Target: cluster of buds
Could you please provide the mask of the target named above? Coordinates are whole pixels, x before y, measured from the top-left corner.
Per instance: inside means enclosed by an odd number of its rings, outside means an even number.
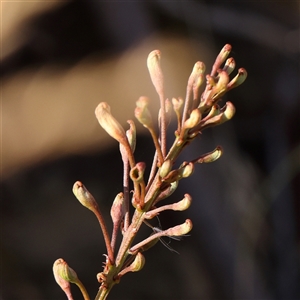
[[[127,273],[141,270],[145,262],[143,253],[154,245],[163,237],[179,238],[190,232],[192,228],[192,222],[188,219],[182,224],[164,230],[150,225],[148,221],[166,210],[181,211],[188,209],[192,200],[190,194],[185,194],[182,200],[171,204],[160,205],[161,201],[171,195],[176,189],[180,180],[190,176],[193,172],[196,163],[209,163],[218,159],[222,154],[222,149],[219,145],[212,151],[201,155],[188,161],[183,161],[178,168],[174,168],[175,162],[184,148],[189,144],[205,129],[209,127],[219,125],[231,119],[236,111],[231,101],[220,106],[221,100],[225,93],[244,82],[248,74],[243,67],[239,69],[236,76],[230,79],[230,75],[236,66],[233,58],[228,58],[232,47],[226,44],[217,57],[210,73],[205,76],[205,65],[201,61],[195,64],[188,81],[185,99],[180,98],[166,99],[164,92],[164,79],[161,67],[161,54],[159,50],[155,50],[150,53],[147,60],[147,64],[151,79],[159,97],[160,107],[158,114],[158,130],[149,109],[149,98],[141,97],[136,101],[135,117],[150,132],[155,148],[155,152],[149,177],[146,181],[145,174],[146,166],[144,162],[136,162],[134,154],[136,146],[136,127],[132,120],[128,120],[129,128],[126,132],[121,124],[115,119],[111,113],[109,105],[105,102],[100,103],[95,110],[96,117],[104,130],[119,143],[124,172],[123,177],[123,191],[117,194],[111,208],[112,228],[112,234],[110,235],[99,207],[95,199],[82,183],[78,181],[73,185],[73,192],[81,204],[93,212],[99,222],[104,238],[107,251],[104,269],[96,276],[101,286],[95,299],[105,299],[113,286]],[[62,282],[62,288],[70,294],[68,282],[74,282],[75,271],[67,272],[64,263],[60,258],[55,264],[55,277],[58,283]],[[166,140],[167,130],[173,111],[177,120],[174,143],[168,150]],[[134,245],[134,239],[143,223],[151,227],[154,232],[148,237]],[[116,237],[119,232],[124,236],[116,252]],[[134,214],[130,215],[130,201],[135,209]],[[206,87],[201,87],[206,80]]]

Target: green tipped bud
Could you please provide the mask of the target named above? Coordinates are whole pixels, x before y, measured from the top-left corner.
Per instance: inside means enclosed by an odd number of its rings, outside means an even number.
[[[247,72],[244,68],[240,68],[238,71],[238,74],[228,83],[227,88],[229,90],[230,90],[240,85],[246,80],[247,76]]]
[[[163,95],[164,89],[164,85],[163,74],[161,68],[160,62],[161,58],[161,53],[159,50],[155,50],[149,53],[147,60],[147,65],[150,75],[153,84],[156,90],[159,95]]]
[[[218,159],[222,156],[223,152],[223,151],[222,147],[218,146],[211,152],[205,154],[199,157],[196,161],[198,163],[208,163],[216,161]]]
[[[143,176],[145,171],[146,165],[144,162],[140,162],[136,164],[135,167],[130,170],[130,177],[132,181],[137,182],[139,183],[143,181]]]
[[[186,178],[188,177],[193,173],[194,169],[194,164],[191,162],[187,163],[189,164],[183,163],[183,166],[179,168],[180,176],[180,178]]]
[[[201,114],[200,110],[197,108],[191,112],[191,113],[189,118],[184,122],[184,127],[183,125],[184,130],[193,128],[194,127],[200,123],[202,115]]]
[[[170,172],[173,165],[172,161],[171,160],[167,160],[165,161],[164,161],[162,165],[159,169],[159,175],[162,179],[163,178],[168,175],[169,171]]]
[[[180,201],[176,203],[172,204],[172,210],[177,211],[183,211],[189,208],[191,204],[192,200],[191,196],[189,194],[185,194],[183,199]]]
[[[75,196],[83,206],[94,212],[94,211],[98,209],[98,205],[96,201],[89,191],[86,188],[80,181],[76,181],[73,186],[73,192]]]
[[[235,65],[235,61],[232,57],[228,59],[227,59],[225,64],[223,68],[223,70],[227,72],[228,75],[230,75],[233,71],[235,69],[236,63]]]
[[[67,281],[72,283],[76,283],[78,282],[78,278],[76,272],[71,268],[68,265],[63,259],[58,259],[54,262],[53,269],[53,270],[55,278],[58,277],[59,277]]]
[[[119,279],[127,273],[130,272],[135,272],[140,271],[143,267],[145,263],[145,259],[143,255],[139,252],[138,252],[135,257],[134,260],[131,265],[130,265],[122,270],[118,275],[118,279]]]
[[[168,229],[168,230],[165,231],[165,235],[170,236],[181,236],[186,234],[190,232],[192,228],[192,221],[189,219],[187,219],[184,223]]]
[[[97,107],[95,111],[96,117],[98,121],[101,126],[109,135],[115,139],[120,143],[124,145],[128,143],[127,138],[125,132],[123,128],[120,124],[112,115],[110,111],[110,106],[105,102],[101,102]]]
[[[131,272],[135,272],[140,271],[143,267],[145,263],[145,259],[143,255],[139,252],[138,252],[132,264],[131,265]]]
[[[117,195],[113,202],[110,213],[111,215],[112,220],[114,224],[119,224],[124,216],[125,212],[124,207],[124,196],[122,192],[118,194]]]
[[[65,293],[67,296],[69,300],[73,300],[72,294],[71,293],[71,289],[70,282],[67,280],[63,278],[62,273],[64,273],[64,265],[65,263],[63,259],[58,259],[54,262],[53,267],[53,272],[55,280],[57,283]]]
[[[140,97],[136,103],[135,114],[135,116],[137,119],[144,127],[148,128],[152,128],[153,126],[152,117],[150,112],[148,108],[149,99],[146,97]]]

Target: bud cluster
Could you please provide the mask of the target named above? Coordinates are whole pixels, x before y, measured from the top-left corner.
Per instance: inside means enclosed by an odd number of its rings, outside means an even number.
[[[180,153],[189,144],[206,128],[219,125],[231,119],[235,113],[235,106],[229,101],[222,106],[220,103],[225,93],[243,83],[248,75],[244,68],[239,69],[236,76],[230,79],[230,74],[235,70],[235,62],[233,58],[228,58],[232,47],[226,44],[217,57],[210,73],[205,75],[206,68],[203,62],[196,62],[188,80],[185,99],[178,98],[166,99],[164,89],[164,78],[161,66],[161,54],[159,50],[155,50],[150,53],[147,60],[147,65],[151,79],[159,98],[160,104],[160,109],[158,113],[158,125],[156,125],[149,109],[150,101],[147,97],[141,97],[136,101],[135,118],[150,132],[155,148],[154,156],[149,178],[145,178],[145,171],[147,167],[144,162],[136,162],[134,155],[136,144],[136,128],[133,120],[128,120],[129,128],[127,132],[113,116],[109,106],[106,102],[101,102],[97,107],[95,113],[101,127],[119,143],[124,170],[123,177],[123,191],[117,194],[110,210],[113,230],[110,235],[99,207],[95,199],[82,183],[78,181],[73,185],[73,192],[81,204],[93,212],[99,222],[103,235],[107,251],[106,260],[103,271],[98,274],[97,278],[101,285],[96,299],[105,299],[113,286],[127,273],[141,270],[145,263],[145,258],[142,253],[152,247],[164,237],[179,238],[190,232],[192,228],[192,222],[188,219],[182,224],[166,229],[153,226],[147,222],[167,210],[182,211],[190,207],[192,200],[190,194],[185,194],[182,200],[166,205],[161,205],[161,201],[171,195],[176,189],[181,179],[191,176],[197,163],[210,163],[220,158],[223,152],[222,148],[218,146],[212,151],[187,161],[182,162],[178,168],[174,167]],[[78,282],[76,273],[71,269],[60,259],[55,264],[55,278],[62,288],[69,293],[69,282]],[[176,116],[177,126],[173,145],[168,149],[166,139],[166,131],[171,119],[172,112]],[[153,234],[133,245],[134,240],[140,228],[144,223],[153,229]],[[122,240],[116,252],[117,236],[118,232],[122,232]],[[130,216],[130,201],[135,210]]]

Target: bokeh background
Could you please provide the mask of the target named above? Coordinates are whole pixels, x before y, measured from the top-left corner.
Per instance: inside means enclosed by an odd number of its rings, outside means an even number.
[[[133,118],[134,102],[142,95],[150,96],[154,112],[159,102],[151,84],[146,65],[147,54],[154,49],[161,49],[163,57],[162,65],[166,79],[166,95],[171,98],[185,95],[186,82],[194,63],[199,60],[205,62],[208,73],[215,57],[225,43],[233,45],[232,55],[239,66],[246,68],[249,75],[245,83],[224,98],[236,104],[237,112],[232,121],[207,131],[182,155],[181,160],[191,159],[221,144],[225,151],[223,157],[213,164],[197,166],[194,176],[182,181],[172,200],[180,200],[186,191],[194,197],[192,207],[186,212],[161,213],[160,220],[163,228],[181,223],[187,218],[192,218],[194,225],[191,235],[180,242],[172,241],[170,245],[181,254],[171,252],[160,244],[146,253],[146,265],[140,273],[126,275],[110,294],[113,299],[300,299],[300,225],[299,221],[300,205],[300,141],[299,136],[300,100],[299,85],[300,61],[299,22],[300,6],[298,1],[75,1],[1,2],[1,80],[2,84],[1,105],[1,300],[50,299],[66,299],[64,295],[53,279],[52,263],[61,256],[74,268],[93,298],[97,292],[96,274],[102,270],[104,246],[97,220],[77,202],[71,191],[74,181],[81,180],[94,195],[110,223],[109,214],[110,205],[116,194],[122,190],[122,165],[117,143],[108,137],[99,126],[94,116],[94,109],[100,101],[108,101],[114,115],[125,125],[127,119]],[[154,150],[146,131],[139,127],[136,155],[138,161],[146,161],[149,167]],[[75,286],[73,292],[76,299],[81,297]]]

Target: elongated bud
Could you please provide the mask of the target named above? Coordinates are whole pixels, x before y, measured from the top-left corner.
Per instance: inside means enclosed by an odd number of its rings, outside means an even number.
[[[81,204],[93,212],[98,209],[98,205],[96,201],[89,191],[86,188],[80,181],[76,181],[73,186],[73,192],[74,194]]]
[[[204,119],[202,119],[201,123],[203,123],[212,118],[220,114],[220,108],[218,104],[216,104],[212,106],[210,111],[206,116]]]
[[[188,80],[188,85],[193,86],[193,88],[195,88],[200,84],[202,83],[201,80],[199,82],[199,78],[201,78],[205,71],[205,64],[202,62],[199,61],[195,63],[195,64]]]
[[[118,277],[119,279],[127,273],[130,272],[135,272],[140,271],[143,267],[145,263],[145,259],[143,255],[139,252],[136,255],[134,260],[131,265],[130,265],[122,270],[118,275]]]
[[[186,163],[185,161],[179,169],[180,175],[179,179],[180,178],[184,178],[188,177],[193,173],[194,169],[194,165],[192,162]]]
[[[155,50],[149,53],[147,60],[147,65],[150,75],[153,84],[156,90],[159,95],[163,95],[164,89],[164,85],[163,74],[161,68],[160,61],[161,57],[161,53],[159,50]]]
[[[189,219],[187,219],[184,223],[168,229],[168,230],[165,231],[165,235],[170,236],[181,236],[186,234],[190,232],[193,226],[192,223],[193,222]]]
[[[173,164],[171,160],[166,160],[159,169],[159,175],[162,179],[163,178],[168,175],[168,174],[171,170]]]
[[[172,209],[175,211],[183,211],[189,208],[191,204],[192,200],[191,196],[189,194],[185,194],[183,199],[180,201],[176,203],[172,204]]]
[[[73,300],[72,294],[71,293],[71,289],[70,282],[67,280],[63,278],[62,273],[64,273],[64,267],[65,261],[62,259],[58,259],[54,262],[53,267],[53,272],[55,280],[57,283],[65,293],[68,299],[69,300]]]
[[[220,72],[219,70],[219,78],[217,83],[213,89],[213,94],[212,99],[215,100],[219,98],[225,94],[227,90],[227,85],[229,81],[229,77],[226,71],[221,70]]]
[[[69,282],[74,283],[75,283],[79,280],[78,279],[76,272],[71,268],[68,265],[63,259],[57,259],[54,263],[53,268],[54,276],[58,276]]]
[[[223,116],[224,116],[223,120],[224,122],[230,120],[234,115],[236,110],[235,109],[234,105],[229,101],[228,101],[224,107],[225,107],[224,113]]]
[[[152,128],[153,126],[152,117],[150,112],[148,108],[149,99],[146,97],[140,97],[136,103],[135,114],[135,116],[137,119],[144,127],[148,128]]]
[[[162,191],[156,200],[153,204],[154,205],[160,201],[168,197],[174,193],[178,186],[178,179],[176,182],[176,180],[172,182],[170,182],[170,184],[166,189]]]
[[[132,120],[128,120],[127,122],[130,126],[130,128],[126,131],[126,135],[130,146],[132,150],[132,153],[134,153],[136,145],[136,129],[135,124]]]
[[[147,165],[143,162],[138,162],[135,167],[130,170],[130,176],[131,180],[139,183],[143,181],[143,177],[146,166]]]
[[[120,124],[112,115],[110,111],[110,106],[105,102],[101,102],[97,107],[95,111],[95,114],[98,121],[101,126],[109,135],[115,139],[120,143],[124,145],[128,143],[127,138],[125,132],[123,128]]]
[[[185,223],[175,226],[166,230],[164,230],[157,232],[146,239],[137,244],[130,248],[129,252],[132,253],[134,253],[142,247],[147,244],[151,241],[155,239],[159,238],[163,236],[167,236],[171,237],[180,236],[184,235],[191,231],[192,227],[192,223],[190,219],[186,219]]]
[[[128,120],[127,122],[130,126],[130,127],[126,132],[126,134],[131,151],[129,154],[127,150],[128,148],[123,145],[124,144],[119,143],[119,147],[122,158],[122,159],[124,163],[128,161],[130,155],[134,155],[133,154],[135,150],[136,142],[136,128],[134,123],[132,120]]]
[[[226,59],[230,53],[232,48],[231,45],[227,44],[222,48],[222,49],[218,55],[216,59],[211,72],[211,76],[214,76],[222,64]]]
[[[240,85],[246,80],[247,76],[247,72],[244,68],[240,68],[238,71],[238,74],[228,83],[227,88],[229,90],[230,90]]]
[[[201,115],[202,117],[200,110],[197,108],[191,112],[191,113],[189,118],[184,122],[184,127],[183,125],[184,130],[193,128],[194,127],[199,124],[201,120]]]
[[[112,220],[114,224],[119,224],[124,216],[125,213],[124,208],[124,198],[123,193],[119,193],[115,198],[112,205],[110,213],[111,215]]]
[[[200,125],[199,130],[202,130],[209,127],[219,125],[229,120],[233,117],[235,113],[235,109],[234,105],[230,102],[228,101],[225,106],[220,109],[219,114],[208,119],[203,120],[204,122],[202,123],[201,121]]]
[[[189,194],[185,194],[184,198],[180,201],[176,203],[168,204],[151,210],[146,213],[145,216],[146,219],[151,219],[156,216],[161,212],[166,210],[183,211],[189,208],[191,204],[192,200],[191,196]]]
[[[223,150],[221,146],[217,146],[213,151],[202,155],[198,158],[197,158],[196,162],[199,163],[210,163],[215,161],[221,157],[223,153]]]
[[[225,64],[223,68],[223,70],[227,72],[228,75],[230,75],[233,71],[235,68],[235,64],[236,66],[234,58],[230,57],[232,58],[229,58],[227,59]]]
[[[182,98],[172,98],[172,102],[173,108],[177,115],[177,111],[178,112],[180,113],[182,109],[184,102]]]
[[[140,271],[143,267],[145,263],[145,259],[143,255],[139,252],[136,256],[135,259],[131,265],[131,272],[135,272]]]

